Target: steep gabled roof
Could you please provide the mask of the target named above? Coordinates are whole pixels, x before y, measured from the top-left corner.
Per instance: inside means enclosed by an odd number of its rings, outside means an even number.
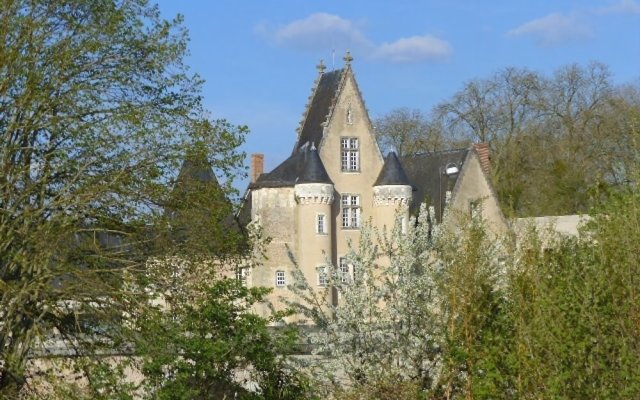
[[[374,186],[391,185],[411,185],[410,181],[405,172],[395,152],[392,151],[388,153],[381,171],[374,185]]]
[[[228,251],[239,251],[243,245],[241,241],[243,230],[235,217],[232,202],[227,198],[224,190],[220,185],[214,173],[205,151],[190,150],[186,155],[173,188],[164,206],[165,216],[171,221],[167,238],[173,243],[190,243],[194,244],[202,242],[211,248],[215,247],[221,253]],[[238,241],[221,241],[215,244],[209,234],[223,231],[227,233],[232,232],[237,234]]]
[[[299,131],[299,136],[293,151],[294,154],[304,145],[312,144],[319,145],[323,137],[323,132],[327,116],[331,114],[336,101],[338,92],[344,77],[345,69],[338,69],[327,73],[321,72],[310,101],[307,106]]]
[[[214,174],[211,165],[204,155],[200,156],[192,152],[191,152],[185,157],[178,176],[176,185],[183,184],[188,181],[207,182],[213,184],[218,185],[217,179]]]
[[[442,215],[443,207],[445,201],[446,191],[453,189],[458,177],[457,175],[449,176],[445,175],[445,171],[448,165],[455,165],[460,171],[470,149],[455,149],[451,150],[423,153],[408,156],[404,156],[401,161],[403,167],[414,189],[413,198],[411,206],[411,212],[414,213],[419,209],[421,203],[425,202],[435,208],[436,216],[440,219]]]

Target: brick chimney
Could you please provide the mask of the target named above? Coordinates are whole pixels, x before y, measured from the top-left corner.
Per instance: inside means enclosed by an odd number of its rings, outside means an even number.
[[[255,183],[259,177],[264,171],[264,154],[260,153],[255,153],[250,157],[252,157],[251,166],[251,183]]]
[[[479,157],[482,169],[487,175],[491,176],[491,162],[490,151],[488,143],[478,143],[473,145]]]

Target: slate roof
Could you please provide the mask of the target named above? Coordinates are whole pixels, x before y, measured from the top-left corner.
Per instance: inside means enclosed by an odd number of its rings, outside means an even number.
[[[452,191],[459,175],[449,177],[443,173],[447,165],[454,164],[461,170],[468,153],[470,149],[455,149],[450,150],[416,154],[417,155],[404,156],[401,161],[403,167],[414,189],[411,207],[411,213],[415,214],[418,210],[421,203],[426,201],[428,205],[434,206],[436,215],[439,221],[441,220],[446,193],[447,189]]]
[[[410,181],[405,172],[395,152],[394,151],[388,153],[380,173],[373,186],[390,185],[411,185]]]
[[[304,118],[299,131],[299,136],[293,151],[294,154],[302,147],[309,143],[313,144],[317,146],[321,142],[323,135],[324,123],[327,119],[327,116],[332,112],[344,73],[346,69],[341,69],[321,74],[313,94],[310,102],[307,106]]]
[[[329,177],[316,148],[312,147],[309,151],[306,152],[306,158],[302,172],[302,175],[298,178],[297,183],[327,183],[331,184],[333,183]]]
[[[184,182],[188,180],[191,180],[199,182],[209,182],[218,185],[217,179],[213,173],[211,165],[204,155],[199,157],[191,152],[185,158],[181,167],[177,180],[177,182]]]
[[[321,160],[317,151],[313,148],[303,147],[283,162],[270,172],[262,174],[255,183],[252,183],[249,188],[252,189],[268,187],[289,187],[293,186],[297,183],[332,183]]]
[[[186,212],[191,214],[196,210],[209,215],[213,212],[223,211],[229,214],[219,216],[222,225],[227,229],[235,230],[242,229],[233,212],[231,201],[227,198],[214,173],[211,164],[204,153],[194,152],[188,152],[183,162],[176,181],[167,203],[164,208],[164,212],[171,218],[176,218],[182,213]],[[185,209],[185,207],[198,207]]]

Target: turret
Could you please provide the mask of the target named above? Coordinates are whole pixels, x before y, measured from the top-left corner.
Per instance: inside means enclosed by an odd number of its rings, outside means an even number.
[[[404,231],[408,222],[409,212],[409,208],[412,198],[412,186],[395,152],[390,152],[387,156],[381,171],[373,187],[374,201],[374,220],[379,229],[385,229],[390,232],[397,221],[401,224],[401,227]]]
[[[326,171],[316,148],[312,146],[309,150],[304,150],[301,170],[294,188],[297,205],[297,222],[298,244],[297,254],[298,262],[310,284],[315,287],[320,284],[318,267],[324,265],[326,261],[332,259],[332,219],[331,210],[334,197],[334,186]]]

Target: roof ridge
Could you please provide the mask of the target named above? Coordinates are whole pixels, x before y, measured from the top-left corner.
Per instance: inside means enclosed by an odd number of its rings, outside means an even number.
[[[438,154],[443,154],[469,150],[469,148],[467,147],[462,147],[458,148],[440,150],[428,151],[419,152],[411,154],[403,155],[402,158],[407,157]]]
[[[344,77],[344,69],[338,69],[328,72],[324,72],[320,69],[311,94],[308,98],[302,118],[297,129],[298,136],[294,147],[292,153],[296,152],[307,142],[314,142],[317,147],[322,140],[323,130],[335,106],[337,97],[336,93]]]
[[[323,128],[323,132],[322,139],[324,138],[324,130],[328,125],[333,114],[334,109],[340,94],[344,88],[346,82],[347,70],[351,70],[350,65],[348,65],[344,68],[333,71],[341,71],[340,81],[337,87],[331,100],[331,104],[329,106],[327,115],[325,116],[325,120],[320,124]]]
[[[303,111],[302,117],[296,130],[298,134],[298,140],[301,133],[307,118],[314,97],[317,91],[318,87],[323,75],[324,75],[324,71],[319,71],[319,72],[314,82],[312,89],[312,93],[308,97],[304,112]]]

